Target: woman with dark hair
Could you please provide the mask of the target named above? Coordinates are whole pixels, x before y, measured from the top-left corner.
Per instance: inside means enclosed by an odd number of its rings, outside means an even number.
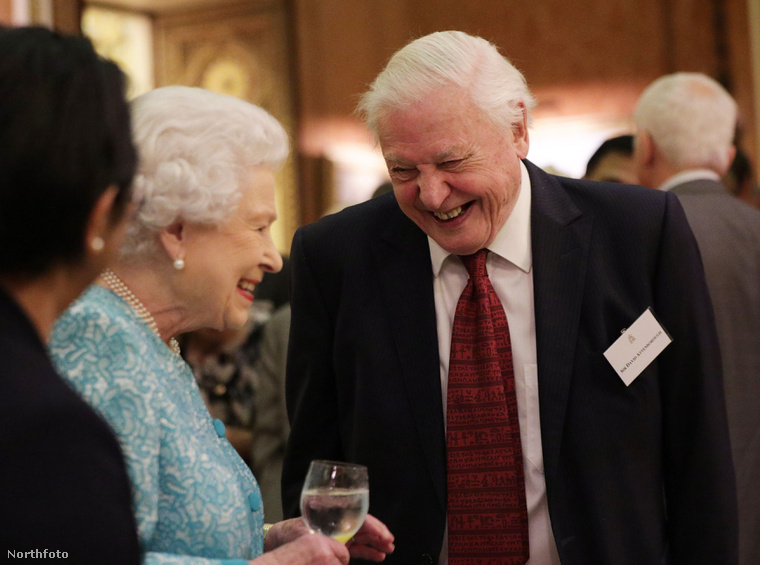
[[[124,77],[116,65],[97,56],[87,39],[62,36],[41,28],[0,29],[0,486],[0,550],[10,558],[66,558],[77,563],[139,563],[139,546],[131,508],[129,484],[119,444],[106,423],[64,383],[52,365],[44,348],[55,320],[107,265],[121,245],[136,158],[131,139],[129,110],[124,97]]]

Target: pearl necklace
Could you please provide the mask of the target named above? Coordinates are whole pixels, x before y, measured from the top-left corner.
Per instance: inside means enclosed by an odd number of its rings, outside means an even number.
[[[153,317],[147,309],[118,276],[110,269],[106,269],[101,275],[102,279],[112,291],[123,299],[160,339],[161,337],[156,323]],[[172,337],[169,341],[169,346],[173,353],[178,356],[180,355],[180,347],[176,339]]]

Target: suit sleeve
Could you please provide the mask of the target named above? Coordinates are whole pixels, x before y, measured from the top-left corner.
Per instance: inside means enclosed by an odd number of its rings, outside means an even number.
[[[323,271],[327,271],[317,258],[308,254],[305,231],[301,229],[295,234],[291,252],[292,278],[293,283],[291,297],[291,321],[286,378],[286,399],[291,430],[283,466],[282,486],[283,514],[285,518],[299,515],[300,492],[310,461],[315,458],[341,460],[343,456],[338,421],[337,397],[333,366],[333,318],[326,297],[320,286],[325,284],[315,272],[321,267]]]
[[[679,347],[669,347],[662,353],[661,372],[665,491],[671,564],[686,565],[719,563],[737,564],[737,513],[734,472],[731,457],[723,387],[720,355],[713,312],[698,247],[676,196],[669,194],[655,286],[656,315]]]

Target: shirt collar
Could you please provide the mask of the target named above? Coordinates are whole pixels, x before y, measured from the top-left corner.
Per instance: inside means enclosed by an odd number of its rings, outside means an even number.
[[[525,272],[530,272],[532,262],[530,228],[531,194],[531,183],[527,169],[521,160],[521,185],[517,201],[513,210],[502,228],[488,247],[491,252],[507,260]],[[445,250],[432,239],[428,238],[434,277],[438,277],[444,262],[452,254]]]
[[[707,169],[690,169],[678,173],[665,181],[659,188],[659,190],[668,191],[675,187],[675,186],[696,180],[704,180],[704,179],[720,181],[720,176],[714,171]]]

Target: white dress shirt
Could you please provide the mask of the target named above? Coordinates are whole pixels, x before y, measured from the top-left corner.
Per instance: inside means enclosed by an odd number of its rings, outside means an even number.
[[[530,224],[531,192],[529,174],[521,162],[522,175],[520,192],[514,210],[489,248],[486,266],[491,282],[505,309],[510,331],[524,469],[529,528],[530,557],[528,565],[560,565],[551,526],[546,495],[539,412],[538,383]],[[434,288],[444,420],[446,420],[448,373],[451,337],[456,305],[469,277],[461,259],[443,249],[432,239],[428,238],[434,274]],[[448,536],[446,531],[439,565],[448,565]]]
[[[676,174],[667,179],[658,189],[662,191],[668,191],[675,187],[675,186],[696,180],[702,180],[706,179],[720,181],[721,177],[714,171],[707,169],[689,169]]]

